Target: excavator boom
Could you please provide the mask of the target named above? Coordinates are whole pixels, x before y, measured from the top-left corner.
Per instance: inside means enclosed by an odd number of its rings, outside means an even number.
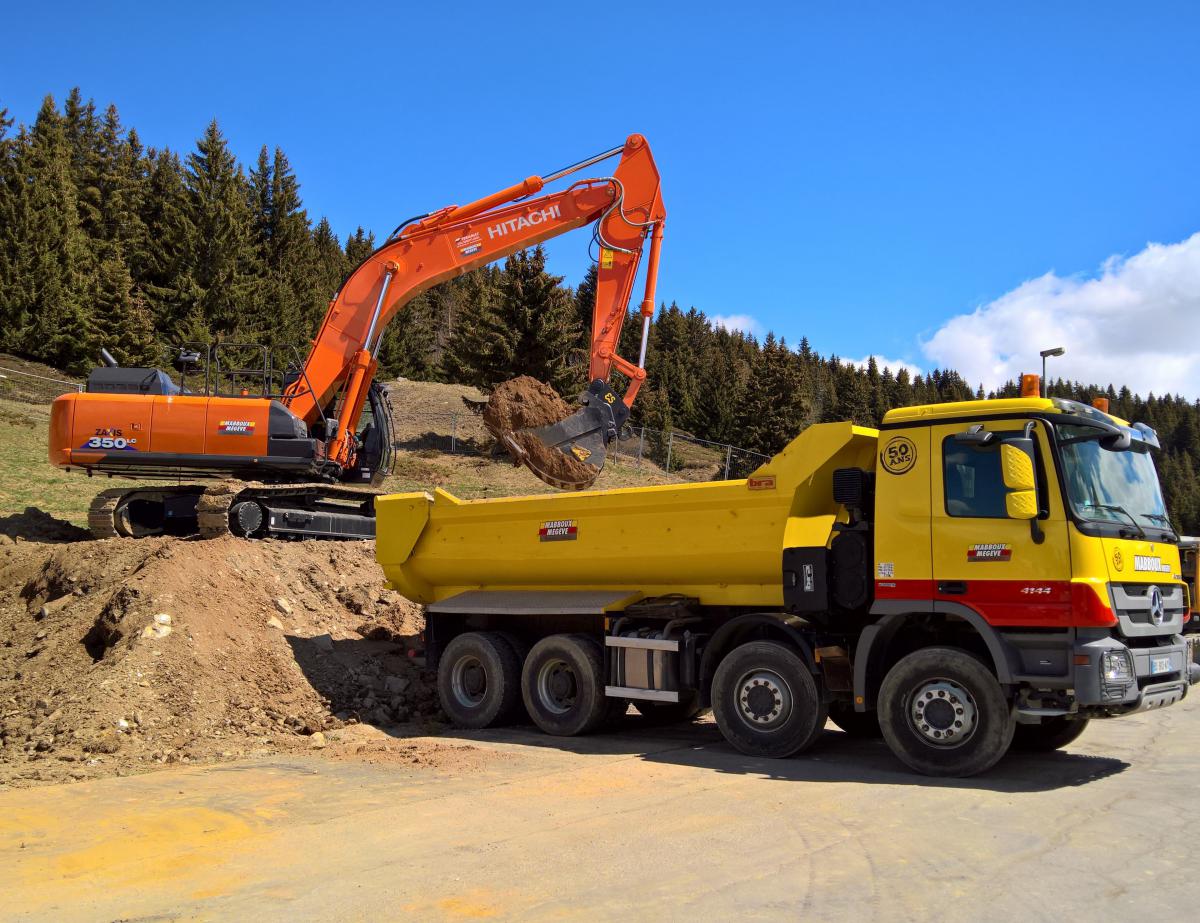
[[[324,417],[337,425],[326,425],[329,458],[346,468],[354,463],[354,430],[377,366],[377,358],[386,326],[408,302],[435,285],[592,222],[600,249],[589,366],[591,381],[606,381],[614,368],[629,377],[630,385],[623,399],[625,416],[644,379],[644,345],[637,364],[618,355],[617,346],[639,265],[644,239],[651,238],[651,251],[641,315],[651,318],[664,217],[659,175],[646,139],[635,133],[622,146],[545,177],[535,176],[467,205],[446,207],[404,226],[354,270],[334,296],[301,375],[283,399],[292,411],[311,426]],[[611,176],[582,180],[561,191],[538,195],[547,183],[617,154],[622,158]]]

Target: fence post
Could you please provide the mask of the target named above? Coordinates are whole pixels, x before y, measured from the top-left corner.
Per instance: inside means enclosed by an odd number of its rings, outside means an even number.
[[[457,449],[456,445],[457,413],[452,413],[451,440],[451,454],[456,454]]]
[[[669,434],[668,451],[666,461],[665,471],[669,474],[672,455],[673,445],[673,429]]]
[[[645,433],[645,426],[643,425],[640,429],[640,437],[637,461],[637,468],[640,469],[642,463],[644,447]]]
[[[724,480],[728,480],[729,478],[732,450],[732,445],[728,445],[724,472]]]

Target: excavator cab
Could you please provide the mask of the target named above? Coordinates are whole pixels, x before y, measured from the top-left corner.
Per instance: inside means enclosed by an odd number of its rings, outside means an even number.
[[[395,457],[392,416],[384,388],[377,382],[372,382],[368,391],[367,408],[360,423],[364,424],[357,434],[358,446],[355,469],[343,472],[343,482],[366,483],[378,488],[392,469]]]

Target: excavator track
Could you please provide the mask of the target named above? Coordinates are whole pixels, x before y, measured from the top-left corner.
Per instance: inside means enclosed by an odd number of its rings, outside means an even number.
[[[199,534],[202,539],[216,538],[232,534],[229,521],[229,511],[236,497],[250,485],[240,482],[225,482],[206,489],[197,502],[196,508]]]
[[[130,488],[113,488],[101,492],[94,497],[89,507],[88,516],[88,527],[93,536],[98,539],[104,539],[118,537],[122,534],[117,530],[115,516],[117,507],[121,498],[130,492]]]
[[[198,499],[196,508],[199,534],[204,540],[237,533],[243,537],[324,538],[331,539],[368,539],[374,537],[373,502],[377,492],[325,483],[271,485],[249,482],[225,482],[206,489]],[[354,503],[371,508],[371,513],[351,511]],[[246,503],[250,508],[248,513],[239,513],[238,506]],[[232,528],[235,519],[241,531]]]
[[[268,485],[254,482],[226,481],[204,486],[194,485],[160,488],[130,487],[107,489],[96,496],[89,507],[88,520],[91,534],[99,539],[167,534],[208,539],[231,535],[248,538],[272,537],[298,539],[313,538],[357,540],[374,538],[373,500],[378,493],[360,488],[323,483]],[[171,524],[164,529],[162,518],[138,521],[139,512],[131,512],[122,504],[129,499],[163,502],[167,507],[182,501],[185,507],[169,513]],[[187,502],[194,497],[195,528],[188,528],[191,510]]]

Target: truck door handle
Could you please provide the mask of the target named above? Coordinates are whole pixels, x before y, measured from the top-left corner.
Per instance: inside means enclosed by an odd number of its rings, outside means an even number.
[[[967,589],[967,581],[939,581],[937,587],[939,594],[948,595],[966,595]]]

